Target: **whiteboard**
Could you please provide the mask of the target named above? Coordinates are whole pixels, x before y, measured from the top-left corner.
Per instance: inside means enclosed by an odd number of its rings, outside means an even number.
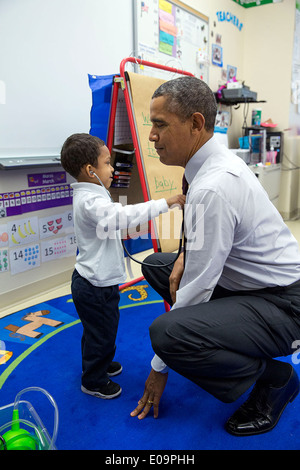
[[[208,17],[177,0],[145,0],[147,1],[134,0],[134,34],[135,56],[141,59],[176,68],[190,72],[207,83],[208,81],[209,57],[209,36]],[[144,74],[152,75],[163,78],[163,73],[149,68]],[[136,67],[136,72],[143,73],[143,67],[138,71]]]
[[[117,74],[123,58],[131,55],[133,48],[133,15],[132,0],[6,0],[0,0],[0,156],[5,158],[12,156],[42,156],[59,154],[62,144],[69,135],[75,132],[89,132],[92,97],[87,74],[103,75]]]

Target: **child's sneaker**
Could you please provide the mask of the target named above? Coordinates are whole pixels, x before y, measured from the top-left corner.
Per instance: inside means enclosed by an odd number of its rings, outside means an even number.
[[[121,373],[122,371],[122,365],[118,362],[113,361],[108,368],[107,373],[108,376],[110,377],[115,376]]]
[[[81,389],[81,391],[85,393],[99,398],[106,399],[111,399],[116,397],[120,395],[122,391],[122,389],[119,384],[112,382],[114,381],[108,380],[107,384],[103,385],[102,385],[98,388],[94,390],[90,390],[86,389],[82,384]]]

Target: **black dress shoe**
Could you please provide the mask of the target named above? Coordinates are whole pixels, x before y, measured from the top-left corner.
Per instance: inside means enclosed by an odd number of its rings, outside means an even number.
[[[291,366],[291,374],[285,386],[279,388],[257,381],[257,382],[247,400],[229,419],[225,426],[226,430],[231,434],[238,436],[247,436],[259,434],[267,432],[273,429],[277,424],[282,413],[289,402],[292,402],[299,392],[299,380],[295,371]]]

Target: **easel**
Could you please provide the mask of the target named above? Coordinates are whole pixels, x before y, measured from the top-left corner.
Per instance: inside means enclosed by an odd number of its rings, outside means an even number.
[[[136,160],[141,186],[144,201],[149,201],[149,196],[145,178],[143,164],[142,162],[141,149],[136,126],[132,103],[132,99],[127,76],[126,75],[125,67],[128,62],[139,66],[143,66],[158,69],[175,74],[179,74],[193,76],[192,73],[147,61],[132,57],[124,58],[120,65],[120,74],[114,77],[112,94],[110,115],[108,127],[107,142],[107,146],[111,153],[112,151],[114,136],[118,96],[120,88],[123,91],[132,139]],[[153,227],[153,222],[149,221],[149,231],[150,233],[154,251],[158,252],[158,246],[157,239],[153,236],[154,232]],[[170,309],[169,305],[165,302],[166,311]]]
[[[114,132],[119,88],[123,90],[133,144],[139,176],[144,200],[145,201],[149,201],[149,196],[143,168],[140,147],[134,116],[130,91],[125,69],[127,62],[142,66],[151,67],[176,74],[180,74],[184,75],[193,76],[192,73],[147,61],[132,57],[124,58],[120,65],[120,75],[116,75],[114,78],[111,102],[111,107],[107,138],[107,146],[111,153],[113,145]],[[157,240],[152,237],[153,248],[156,253],[158,250]],[[152,221],[150,221],[150,226],[152,226]]]

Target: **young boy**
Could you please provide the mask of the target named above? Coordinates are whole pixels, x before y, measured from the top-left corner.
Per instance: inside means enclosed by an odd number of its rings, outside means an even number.
[[[89,134],[74,134],[67,139],[61,150],[61,163],[64,169],[78,181],[72,185],[73,196],[74,225],[78,248],[78,253],[72,279],[71,290],[75,307],[83,326],[83,333],[81,345],[82,353],[82,380],[81,390],[85,393],[105,399],[117,397],[121,392],[121,386],[109,378],[122,372],[122,365],[113,361],[116,347],[115,343],[119,319],[119,284],[126,280],[126,275],[120,231],[125,228],[138,226],[166,211],[174,204],[184,205],[185,197],[181,195],[174,196],[168,199],[152,200],[140,204],[123,206],[112,201],[108,191],[113,179],[113,170],[109,151],[102,140]]]

